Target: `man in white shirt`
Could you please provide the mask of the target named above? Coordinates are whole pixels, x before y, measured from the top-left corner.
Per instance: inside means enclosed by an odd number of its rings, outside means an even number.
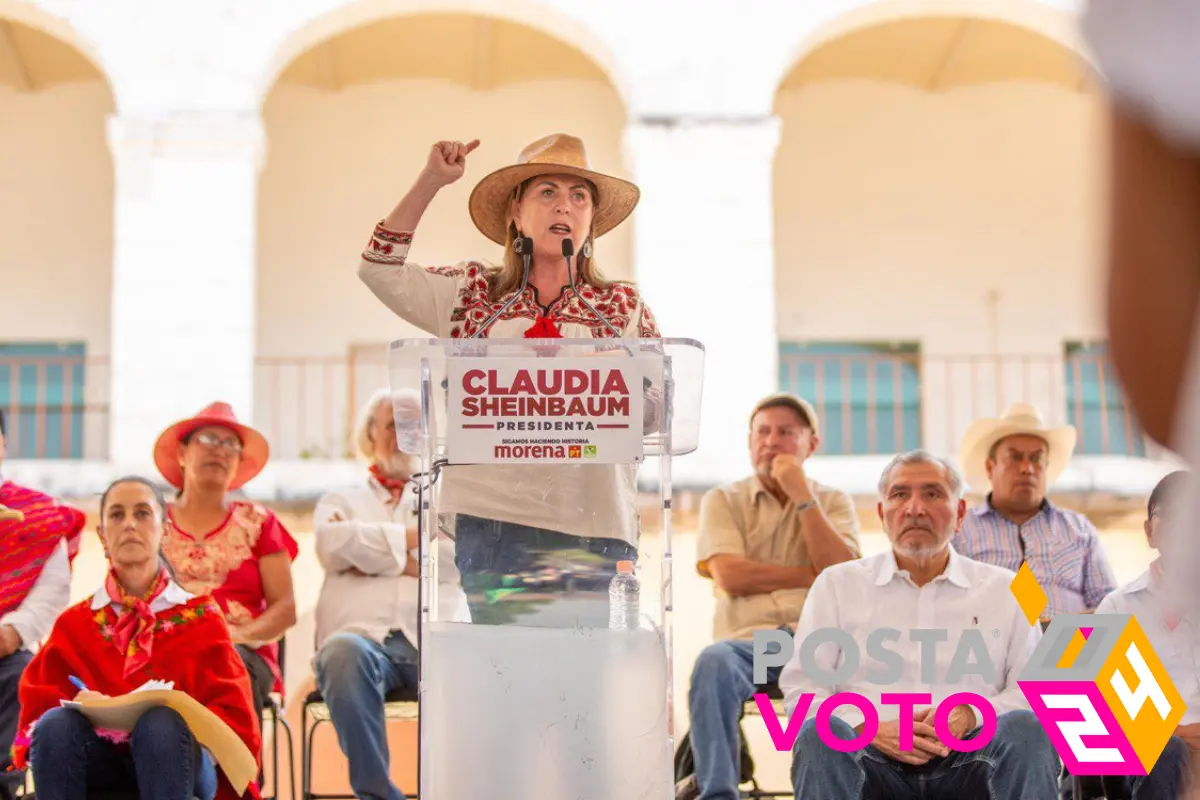
[[[1017,684],[1017,677],[1041,637],[1040,628],[1028,622],[1009,589],[1014,572],[960,556],[949,543],[966,513],[961,475],[949,462],[918,450],[898,456],[886,468],[880,480],[879,515],[893,548],[886,553],[827,567],[812,585],[797,626],[793,656],[779,678],[790,716],[804,698],[812,701],[798,712],[807,717],[793,747],[792,780],[797,797],[832,798],[884,797],[895,798],[1026,800],[1057,797],[1058,757]],[[979,750],[965,753],[950,749],[937,733],[934,712],[945,698],[960,692],[971,692],[989,700],[997,719],[993,738]],[[823,701],[842,692],[862,695],[878,713],[878,729],[867,746],[846,753],[822,742],[814,719]],[[850,672],[828,681],[852,654],[822,635],[810,664],[801,643],[820,629],[834,629],[850,636],[862,656]],[[873,727],[856,706],[840,705],[829,720],[829,731],[840,740],[851,740]],[[959,741],[979,735],[984,718],[968,704],[949,710],[948,732]],[[923,693],[932,699],[908,710],[902,727],[896,703],[882,704],[883,693]],[[884,657],[879,656],[879,629],[894,629],[900,636],[883,642]],[[911,722],[912,746],[901,749],[901,735]]]
[[[6,772],[19,715],[18,688],[21,675],[33,656],[31,651],[48,634],[56,619],[69,603],[72,561],[87,517],[79,510],[59,504],[47,495],[5,480],[0,475],[0,505],[18,513],[0,521],[0,800],[12,798],[24,775]],[[4,413],[0,408],[0,466],[7,454],[6,421]]]
[[[317,684],[328,706],[341,749],[348,759],[351,788],[357,797],[402,800],[404,796],[389,778],[389,753],[384,712],[385,696],[397,690],[416,687],[418,660],[418,536],[414,489],[410,479],[415,461],[397,446],[396,421],[418,419],[420,402],[415,394],[380,391],[361,410],[354,441],[361,455],[370,462],[369,475],[362,489],[330,492],[321,498],[313,512],[317,555],[327,574],[316,608],[317,652],[313,663]],[[454,563],[452,542],[438,541],[440,617],[469,622],[470,617]]]
[[[1200,748],[1200,651],[1196,614],[1180,614],[1170,594],[1163,589],[1164,563],[1177,563],[1160,557],[1140,576],[1106,596],[1095,610],[1097,614],[1132,614],[1149,639],[1152,646],[1186,705],[1187,710],[1148,776],[1125,777],[1125,783],[1134,800],[1173,800],[1182,794],[1191,751]],[[1145,529],[1150,547],[1159,549],[1169,545],[1170,537],[1177,535],[1184,505],[1187,501],[1189,473],[1179,470],[1163,478],[1150,495]]]

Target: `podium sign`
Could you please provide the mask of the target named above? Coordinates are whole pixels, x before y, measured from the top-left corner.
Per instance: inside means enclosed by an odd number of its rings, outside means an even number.
[[[447,360],[447,412],[446,455],[452,464],[626,464],[642,462],[644,453],[643,431],[645,415],[644,379],[649,377],[642,358],[591,356],[578,357],[493,359],[464,358]]]
[[[704,367],[704,347],[689,339],[477,339],[401,339],[390,346],[389,375],[392,390],[418,394],[418,414],[409,400],[395,403],[396,441],[403,451],[420,456],[418,520],[419,796],[431,800],[559,800],[670,800],[674,797],[672,647],[672,459],[697,449]],[[637,561],[638,606],[614,616],[609,590],[620,560]],[[651,507],[638,485],[641,471],[657,485],[658,503]],[[642,553],[642,531],[651,542]]]

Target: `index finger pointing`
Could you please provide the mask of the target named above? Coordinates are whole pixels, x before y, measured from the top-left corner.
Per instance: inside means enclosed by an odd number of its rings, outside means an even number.
[[[466,145],[464,155],[468,154],[478,147],[480,143],[480,140],[474,139]]]

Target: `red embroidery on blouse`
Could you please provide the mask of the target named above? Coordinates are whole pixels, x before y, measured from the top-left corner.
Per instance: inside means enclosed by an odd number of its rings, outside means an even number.
[[[493,302],[488,300],[489,268],[478,261],[470,261],[462,265],[425,268],[431,273],[453,278],[462,283],[451,316],[450,338],[464,338],[475,336],[486,321],[510,299],[511,294]],[[550,305],[546,315],[537,303],[535,291],[529,286],[497,320],[526,319],[532,324],[544,317],[560,328],[564,323],[574,323],[588,328],[593,338],[612,338],[611,330],[572,292],[566,292]],[[625,331],[639,309],[640,299],[636,288],[628,284],[612,284],[607,290],[599,290],[591,286],[580,287],[579,293],[618,331]],[[378,264],[403,265],[414,235],[410,232],[393,232],[377,224],[362,258]],[[660,338],[657,324],[647,305],[641,305],[636,336],[643,338]],[[403,253],[394,252],[403,247]]]
[[[171,519],[167,520],[167,529],[163,544],[163,553],[175,568],[180,586],[194,595],[213,595],[226,584],[227,576],[253,555],[253,550],[259,539],[269,514],[260,506],[240,502],[235,504],[226,522],[216,531],[199,540],[180,533]],[[228,599],[225,614],[231,623],[237,625],[250,623],[254,617],[250,610],[236,600]]]
[[[377,263],[399,265],[404,263],[406,255],[393,252],[397,247],[406,247],[412,243],[412,233],[398,233],[387,230],[381,226],[377,225],[363,253],[363,259]]]
[[[468,262],[463,268],[438,269],[439,274],[462,276],[463,282],[451,314],[451,338],[464,338],[474,336],[486,321],[507,302],[511,294],[493,302],[488,300],[488,269],[478,262]],[[580,294],[620,332],[627,328],[639,303],[637,291],[632,285],[614,284],[608,289],[602,291],[588,285],[580,289]],[[580,300],[574,293],[568,291],[549,305],[547,316],[558,326],[568,323],[579,324],[589,329],[593,338],[612,338],[611,331]],[[543,316],[543,309],[536,303],[534,290],[529,286],[497,320],[526,319],[532,324]],[[649,331],[641,334],[648,338],[656,338],[658,334],[652,318],[645,316],[646,309],[643,305],[642,329],[649,320]]]

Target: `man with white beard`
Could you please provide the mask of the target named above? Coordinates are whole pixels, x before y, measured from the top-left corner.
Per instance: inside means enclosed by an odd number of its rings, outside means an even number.
[[[1015,573],[959,555],[949,543],[965,515],[962,478],[952,464],[918,449],[894,458],[880,479],[878,512],[892,547],[888,552],[827,567],[814,581],[796,627],[792,659],[783,667],[779,682],[789,716],[807,716],[793,746],[792,779],[796,797],[833,798],[885,797],[894,798],[1029,800],[1057,798],[1058,757],[1016,682],[1042,632],[1025,617],[1009,588]],[[942,701],[962,691],[985,697],[996,712],[992,740],[974,752],[953,751],[938,735],[935,712]],[[843,753],[821,740],[815,718],[822,703],[840,692],[866,697],[878,714],[877,728],[856,705],[838,705],[829,720],[828,731],[840,740],[852,740],[866,732],[871,740],[863,747]],[[831,628],[847,634],[864,656],[834,686],[826,682],[848,658],[841,645],[821,634],[809,664],[802,644],[808,636]],[[946,720],[950,736],[969,741],[987,727],[984,715],[969,705],[955,705]],[[989,670],[955,670],[956,653],[970,641],[987,650],[987,659],[972,655],[971,664],[989,664]],[[871,633],[882,628],[900,632],[883,647],[892,655],[891,676],[883,658],[874,663]],[[932,701],[908,708],[904,725],[900,725],[899,705],[881,700],[888,693],[921,693]],[[928,638],[912,634],[930,630],[944,634],[931,649]],[[911,729],[911,744],[902,744],[905,729]],[[797,712],[802,697],[812,702]]]
[[[326,704],[341,747],[348,760],[351,786],[356,796],[403,800],[403,794],[391,783],[384,706],[387,694],[402,689],[416,690],[418,669],[418,621],[419,543],[415,506],[416,494],[411,479],[416,460],[399,449],[395,421],[416,423],[421,412],[417,394],[380,391],[361,410],[353,442],[369,465],[363,488],[330,492],[323,496],[313,511],[317,555],[327,574],[316,608],[317,652],[314,661],[315,680]],[[440,618],[466,622],[470,618],[455,562],[452,542],[438,541]]]

